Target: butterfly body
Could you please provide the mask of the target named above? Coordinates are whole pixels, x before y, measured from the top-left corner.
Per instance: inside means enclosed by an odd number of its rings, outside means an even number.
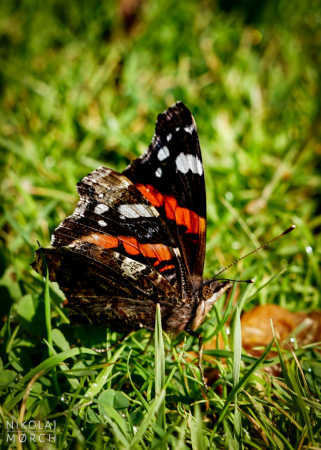
[[[52,239],[52,248],[37,250],[34,268],[44,274],[44,259],[48,267],[50,279],[57,282],[67,297],[71,318],[82,319],[92,324],[103,324],[114,329],[128,330],[143,327],[150,329],[154,327],[156,304],[160,305],[164,330],[176,333],[182,330],[191,331],[197,329],[216,300],[231,286],[230,282],[216,280],[204,281],[202,277],[204,264],[206,231],[206,203],[204,173],[199,143],[194,119],[183,103],[179,102],[158,116],[155,134],[151,144],[143,156],[135,160],[121,174],[102,166],[85,177],[77,184],[80,200],[73,214],[65,219],[54,232]]]

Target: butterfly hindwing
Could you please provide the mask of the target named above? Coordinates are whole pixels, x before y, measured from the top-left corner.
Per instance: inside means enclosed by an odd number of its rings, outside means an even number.
[[[175,316],[175,312],[178,302],[177,292],[167,279],[151,266],[134,260],[115,251],[107,250],[90,243],[77,241],[71,246],[48,249],[41,249],[37,251],[34,267],[39,273],[45,273],[44,260],[48,268],[50,279],[57,282],[67,298],[67,305],[71,313],[71,318],[84,318],[85,322],[109,325],[114,328],[127,330],[137,328],[142,325],[147,328],[153,328],[154,324],[156,303],[160,304],[165,328],[171,330],[171,316]]]

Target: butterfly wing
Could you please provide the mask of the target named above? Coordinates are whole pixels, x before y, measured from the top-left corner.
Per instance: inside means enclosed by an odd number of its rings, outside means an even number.
[[[155,207],[167,225],[175,239],[180,250],[192,289],[196,290],[201,286],[204,263],[206,234],[206,200],[204,174],[200,147],[195,122],[190,112],[183,103],[179,102],[158,116],[155,133],[150,146],[143,156],[133,161],[131,165],[124,170],[123,174],[132,181],[145,198]]]
[[[42,274],[43,270],[40,254],[44,254],[52,280],[57,281],[67,297],[72,313],[85,316],[93,323],[103,323],[115,328],[122,322],[122,328],[153,327],[156,302],[161,305],[164,328],[171,331],[178,331],[189,327],[202,290],[202,275],[204,262],[206,223],[206,206],[203,168],[198,138],[194,121],[190,112],[182,103],[178,103],[158,117],[155,135],[147,152],[135,161],[121,174],[103,167],[92,172],[78,183],[79,202],[73,214],[65,219],[54,232],[52,239],[53,249],[39,249],[34,267]]]
[[[173,330],[171,317],[175,312],[177,301],[177,292],[170,282],[150,265],[139,262],[110,249],[105,249],[88,242],[78,242],[71,246],[65,246],[49,249],[39,249],[36,253],[36,260],[33,266],[39,273],[45,273],[45,261],[49,271],[50,280],[57,282],[67,298],[67,306],[70,310],[70,318],[83,322],[107,325],[114,329],[128,330],[142,327],[153,329],[154,325],[156,303],[160,304],[164,328],[170,331],[177,331],[177,327]],[[179,326],[184,327],[190,318],[186,311],[186,319],[181,321]]]
[[[166,277],[180,291],[180,285],[184,268],[180,256],[180,251],[167,227],[166,223],[161,219],[158,211],[136,188],[128,178],[110,169],[101,167],[82,179],[78,186],[80,197],[79,203],[72,215],[65,219],[55,231],[52,238],[52,246],[57,247],[66,246],[77,248],[76,244],[85,242],[93,244],[101,248],[114,250],[123,255],[147,265],[151,265]]]

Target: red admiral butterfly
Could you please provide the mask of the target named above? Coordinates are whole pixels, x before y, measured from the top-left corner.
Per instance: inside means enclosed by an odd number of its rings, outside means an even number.
[[[50,279],[57,282],[67,298],[71,317],[85,318],[92,324],[102,324],[114,329],[135,329],[142,327],[154,329],[156,304],[160,305],[164,330],[175,332],[196,330],[216,301],[231,285],[230,281],[203,280],[206,232],[206,200],[204,174],[200,147],[195,122],[190,112],[183,103],[179,102],[158,116],[155,134],[146,153],[134,161],[121,173],[101,166],[77,183],[80,200],[74,212],[59,225],[52,237],[52,248],[37,250],[34,267],[39,273],[44,273],[43,255],[48,267]]]

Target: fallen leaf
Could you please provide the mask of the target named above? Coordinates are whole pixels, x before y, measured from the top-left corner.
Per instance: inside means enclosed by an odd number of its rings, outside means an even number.
[[[314,311],[309,313],[299,312],[291,312],[286,309],[276,305],[270,304],[255,307],[249,311],[244,313],[241,318],[242,334],[242,346],[249,354],[258,357],[264,352],[266,346],[270,343],[273,338],[273,330],[282,348],[289,348],[293,345],[290,339],[292,332],[298,345],[301,346],[321,341],[321,311]],[[219,370],[216,366],[215,357],[204,354],[203,359],[212,366],[205,369],[205,376],[208,385],[211,385],[219,379]],[[221,332],[218,337],[214,337],[209,341],[204,344],[204,350],[224,349],[225,347]],[[281,367],[277,364],[265,368],[266,371],[276,376],[281,375]],[[199,356],[194,352],[190,352],[190,355],[194,360]],[[268,357],[275,357],[275,352],[270,352]]]
[[[304,345],[321,340],[321,311],[315,311],[310,313],[296,312],[291,312],[277,305],[269,304],[258,306],[243,314],[241,318],[242,332],[242,344],[244,349],[249,353],[255,356],[262,354],[266,345],[268,345],[273,338],[272,322],[275,334],[282,346],[289,346],[290,343],[288,339],[293,332],[297,331],[295,335],[298,345]]]

